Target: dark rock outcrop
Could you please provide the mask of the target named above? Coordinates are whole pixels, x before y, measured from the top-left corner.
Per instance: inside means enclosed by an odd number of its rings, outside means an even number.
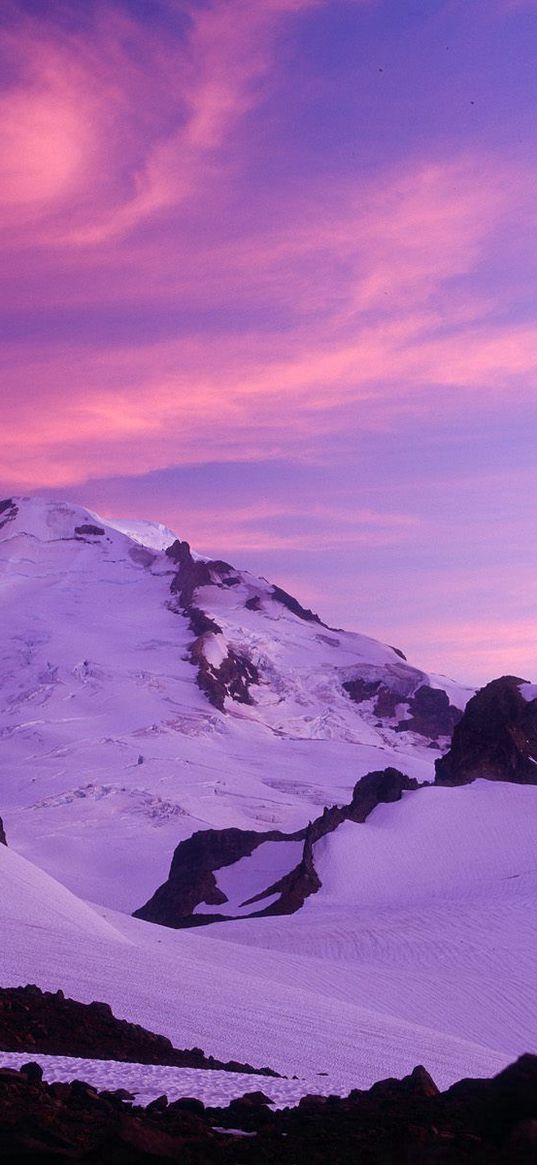
[[[188,542],[176,540],[166,551],[167,555],[179,568],[171,583],[171,593],[177,596],[182,610],[187,617],[195,638],[190,647],[190,659],[197,669],[197,684],[215,708],[224,712],[226,697],[243,704],[253,704],[250,687],[259,683],[260,678],[257,667],[245,652],[229,646],[222,662],[215,667],[206,651],[212,635],[223,635],[222,628],[193,599],[198,588],[210,585],[223,586],[234,586],[240,581],[233,573],[231,565],[221,560],[194,560]]]
[[[19,511],[18,507],[12,498],[8,498],[0,501],[0,529],[1,529],[16,518]]]
[[[32,984],[24,987],[0,988],[0,1047],[2,1051],[41,1053],[51,1055],[85,1057],[98,1059],[193,1068],[259,1072],[234,1060],[226,1063],[205,1055],[199,1047],[185,1050],[176,1049],[168,1038],[151,1032],[138,1025],[115,1018],[109,1005],[103,1002],[81,1003],[64,996],[63,992],[45,992]],[[258,1071],[263,1075],[277,1075],[268,1068]]]
[[[246,600],[244,605],[246,609],[256,611],[260,610],[261,602],[259,595],[255,595]]]
[[[42,1079],[38,1065],[28,1064],[19,1071],[0,1068],[0,1154],[4,1165],[48,1165],[65,1160],[97,1165],[143,1165],[174,1161],[197,1165],[295,1165],[300,1160],[312,1165],[347,1165],[351,1162],[381,1165],[535,1165],[537,1118],[537,1056],[526,1055],[493,1079],[464,1079],[442,1094],[421,1065],[405,1078],[380,1081],[368,1090],[353,1089],[347,1097],[304,1096],[296,1107],[274,1111],[269,1097],[258,1091],[233,1100],[226,1108],[209,1107],[192,1097],[169,1103],[163,1095],[144,1109],[133,1105],[124,1090],[98,1092],[87,1083],[49,1084]],[[236,1137],[236,1129],[250,1135]]]
[[[178,927],[192,924],[192,915],[195,907],[201,903],[218,906],[226,902],[227,898],[217,887],[214,871],[228,866],[252,854],[257,847],[267,841],[289,840],[290,836],[279,831],[261,832],[242,830],[234,827],[220,830],[213,829],[198,831],[181,843],[175,850],[167,880],[144,906],[134,912],[135,917],[163,925]],[[212,916],[200,915],[194,921],[204,922]]]
[[[261,832],[246,831],[235,828],[199,831],[190,838],[180,843],[174,853],[168,878],[147,903],[136,911],[134,915],[148,921],[176,928],[207,925],[213,922],[231,920],[237,916],[219,911],[196,914],[194,909],[202,903],[219,908],[228,900],[218,886],[215,872],[252,854],[257,847],[266,842],[303,841],[302,857],[297,865],[281,878],[244,902],[243,906],[260,906],[245,917],[259,917],[294,913],[302,907],[307,897],[317,892],[322,884],[314,865],[314,846],[321,838],[334,831],[347,819],[362,824],[379,804],[399,801],[405,791],[415,791],[420,787],[417,781],[393,768],[368,773],[355,786],[349,805],[326,807],[322,814],[303,829],[290,835],[279,831]],[[263,902],[276,896],[276,900],[263,907]]]
[[[378,690],[377,697],[373,710],[375,715],[382,719],[390,719],[395,717],[397,707],[400,703],[405,702],[400,693],[396,690],[390,689],[381,683]]]
[[[479,778],[525,784],[537,784],[537,700],[526,701],[520,691],[520,685],[528,681],[512,676],[504,676],[489,683],[468,701],[464,715],[454,730],[451,748],[444,757],[436,761],[436,784],[453,786],[467,784]]]
[[[415,791],[420,788],[418,781],[405,775],[395,768],[388,767],[384,770],[374,771],[367,774],[358,782],[354,789],[352,801],[346,812],[347,819],[363,823],[371,813],[379,804],[392,803],[400,800],[404,791]]]
[[[7,841],[4,827],[3,822],[0,816],[0,844],[7,846]]]
[[[321,620],[319,616],[311,610],[305,608],[292,596],[280,587],[273,585],[271,593],[271,598],[282,605],[292,613],[304,621],[317,623],[322,626],[327,626]]]
[[[395,725],[395,732],[412,731],[432,740],[445,736],[451,737],[455,725],[461,720],[462,711],[450,704],[448,694],[442,689],[436,689],[427,684],[421,684],[413,695],[404,694],[399,687],[390,687],[381,680],[367,680],[359,676],[343,683],[343,687],[355,703],[363,703],[376,697],[373,709],[374,714],[382,719],[394,718],[398,705],[404,705],[408,708],[409,716]]]
[[[178,594],[182,607],[189,608],[193,600],[195,591],[200,587],[213,584],[219,585],[224,581],[229,581],[229,575],[233,577],[233,567],[228,563],[222,560],[214,560],[194,559],[188,542],[176,540],[171,546],[167,548],[165,553],[179,568],[171,584],[171,590],[173,594]]]
[[[197,684],[208,697],[211,703],[221,711],[224,711],[226,696],[238,703],[251,705],[253,701],[250,692],[250,686],[259,684],[260,680],[258,669],[247,655],[228,647],[226,656],[218,667],[210,664],[204,653],[204,636],[202,635],[191,647],[191,657],[198,667]]]
[[[88,523],[75,527],[75,535],[80,537],[89,536],[101,536],[105,535],[105,530],[99,526]]]
[[[408,702],[410,717],[400,722],[396,727],[396,732],[412,731],[434,740],[442,736],[451,736],[454,729],[461,719],[462,713],[459,709],[450,704],[448,694],[442,689],[436,689],[426,685],[422,685]]]
[[[380,680],[374,681],[368,681],[361,677],[357,677],[351,680],[343,682],[343,687],[355,703],[362,703],[372,699],[379,690],[382,685]]]
[[[255,916],[285,915],[294,913],[302,907],[307,897],[315,893],[320,889],[322,884],[314,866],[313,855],[313,848],[314,838],[311,824],[306,830],[302,858],[298,865],[282,878],[260,894],[247,901],[246,905],[253,904],[275,894],[279,895],[277,901],[254,913]]]

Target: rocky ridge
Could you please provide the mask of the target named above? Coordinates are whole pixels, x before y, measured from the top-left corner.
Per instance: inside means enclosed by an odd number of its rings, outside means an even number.
[[[301,860],[282,877],[243,902],[244,906],[256,906],[266,899],[277,899],[248,913],[252,917],[292,914],[302,907],[307,897],[319,890],[321,885],[314,863],[314,845],[323,837],[337,829],[344,821],[363,823],[378,804],[398,801],[404,792],[412,792],[420,788],[418,782],[393,768],[368,773],[355,785],[352,798],[348,805],[325,808],[321,815],[301,830],[291,834],[276,831],[258,832],[235,829],[199,831],[176,848],[167,881],[160,886],[150,900],[134,912],[134,916],[157,924],[175,927],[198,926],[240,917],[234,913],[225,914],[220,911],[195,913],[195,908],[203,903],[210,906],[222,906],[229,900],[218,886],[215,872],[239,862],[264,844],[297,841],[303,842]]]

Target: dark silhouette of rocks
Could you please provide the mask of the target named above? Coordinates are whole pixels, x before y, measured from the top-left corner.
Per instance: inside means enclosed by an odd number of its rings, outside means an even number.
[[[103,1002],[82,1003],[65,997],[62,991],[45,992],[33,984],[24,987],[0,988],[0,1049],[6,1051],[45,1054],[205,1069],[219,1069],[235,1072],[251,1072],[263,1075],[277,1075],[268,1068],[259,1070],[235,1061],[223,1062],[206,1055],[200,1048],[177,1050],[168,1038],[151,1032],[138,1025],[115,1018],[109,1005]]]
[[[7,841],[4,827],[3,822],[0,816],[0,843],[7,847]]]
[[[199,831],[178,845],[173,857],[168,878],[147,903],[134,912],[135,916],[156,923],[176,928],[207,925],[213,922],[231,920],[238,916],[219,912],[218,907],[225,905],[227,898],[219,888],[215,872],[252,854],[257,847],[266,842],[303,841],[302,857],[297,865],[278,880],[244,902],[243,906],[259,906],[258,910],[250,912],[247,918],[291,914],[301,909],[307,897],[317,892],[322,885],[314,864],[314,846],[322,837],[335,830],[347,819],[362,824],[379,804],[399,801],[404,791],[413,792],[420,787],[417,781],[392,768],[370,772],[356,783],[349,805],[326,807],[321,815],[303,829],[292,834],[277,831],[263,832],[247,831],[236,828]],[[201,903],[217,908],[214,912],[193,913]],[[277,895],[276,900],[264,906],[262,902]]]
[[[193,559],[189,542],[176,540],[171,546],[166,549],[166,554],[179,568],[173,579],[170,587],[172,594],[177,594],[183,609],[188,610],[192,602],[195,591],[200,587],[211,584],[213,580],[213,572],[210,568],[214,565],[206,561]]]
[[[436,784],[454,786],[467,784],[479,778],[525,784],[537,784],[537,700],[526,701],[520,691],[520,685],[528,681],[512,676],[503,676],[486,685],[468,703],[464,714],[454,731],[450,750],[444,757],[436,761]]]
[[[347,1097],[304,1096],[296,1107],[274,1111],[270,1097],[261,1092],[245,1094],[224,1108],[207,1106],[192,1097],[170,1102],[162,1095],[144,1109],[133,1104],[123,1089],[99,1092],[81,1080],[65,1084],[44,1082],[38,1065],[29,1063],[20,1070],[0,1069],[0,1153],[3,1165],[28,1165],[78,1161],[93,1165],[144,1165],[173,1161],[194,1165],[290,1165],[304,1161],[311,1165],[473,1165],[535,1165],[537,1118],[537,1057],[527,1054],[493,1079],[465,1079],[441,1093],[421,1065],[405,1078],[379,1081],[368,1090],[353,1089]],[[237,1136],[232,1130],[241,1130],[250,1136]]]

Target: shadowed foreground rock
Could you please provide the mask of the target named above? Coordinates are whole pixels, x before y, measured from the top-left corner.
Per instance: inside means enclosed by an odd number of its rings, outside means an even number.
[[[78,1161],[93,1165],[140,1165],[170,1160],[188,1165],[257,1165],[306,1163],[316,1165],[532,1165],[537,1160],[537,1056],[526,1055],[492,1080],[464,1080],[441,1094],[424,1068],[418,1066],[406,1079],[380,1081],[368,1091],[353,1090],[347,1098],[308,1096],[292,1109],[272,1112],[270,1098],[261,1092],[247,1094],[224,1109],[206,1108],[195,1098],[168,1103],[163,1096],[144,1109],[133,1107],[120,1092],[98,1092],[80,1080],[67,1084],[44,1084],[38,1065],[29,1064],[19,1072],[0,1068],[0,1155],[3,1165]],[[237,1137],[236,1129],[250,1135]]]
[[[23,987],[0,988],[0,1049],[4,1051],[41,1053],[54,1055],[205,1069],[221,1069],[233,1072],[257,1072],[262,1075],[278,1075],[270,1069],[256,1069],[237,1061],[221,1062],[206,1054],[198,1048],[180,1050],[174,1047],[168,1038],[149,1031],[138,1025],[115,1018],[109,1005],[103,1002],[82,1003],[65,997],[62,991],[44,992],[36,986],[28,985]]]

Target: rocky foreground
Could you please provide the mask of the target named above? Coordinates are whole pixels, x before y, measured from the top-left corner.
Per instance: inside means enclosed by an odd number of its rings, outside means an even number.
[[[269,1067],[259,1068],[233,1060],[224,1062],[206,1055],[201,1048],[176,1049],[167,1037],[147,1030],[139,1025],[115,1017],[110,1006],[104,1002],[81,1003],[66,997],[62,991],[47,992],[34,985],[0,989],[0,1047],[1,1051],[39,1053],[57,1056],[83,1057],[115,1061],[276,1076]]]
[[[441,1094],[424,1068],[418,1067],[405,1079],[380,1081],[367,1091],[353,1090],[347,1098],[307,1096],[293,1109],[272,1111],[270,1097],[260,1090],[233,1101],[225,1108],[206,1108],[200,1100],[184,1098],[169,1104],[163,1096],[144,1109],[133,1106],[127,1092],[98,1092],[84,1082],[44,1083],[40,1066],[30,1063],[18,1071],[0,1068],[0,1158],[4,1165],[74,1161],[104,1165],[143,1165],[150,1162],[178,1161],[186,1165],[221,1163],[252,1165],[273,1162],[289,1165],[305,1160],[310,1165],[410,1165],[529,1165],[537,1160],[537,1056],[526,1055],[491,1080],[465,1079]]]

